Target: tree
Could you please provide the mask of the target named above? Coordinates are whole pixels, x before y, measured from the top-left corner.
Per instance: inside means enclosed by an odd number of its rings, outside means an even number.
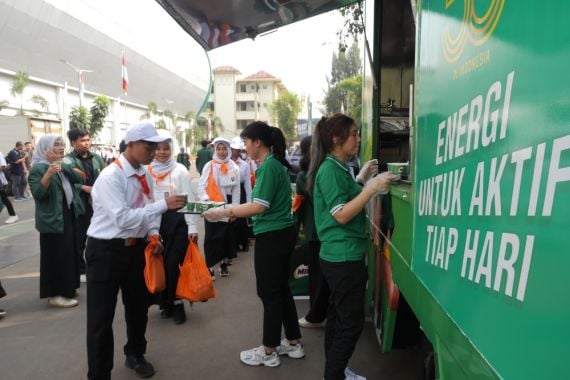
[[[0,100],[0,111],[4,110],[3,109],[8,107],[9,106],[9,102],[6,100]]]
[[[361,65],[362,63],[360,50],[357,41],[355,40],[347,51],[340,51],[337,53],[333,53],[331,69],[331,73],[330,84],[334,86],[335,85],[344,79],[358,75],[361,73]]]
[[[110,100],[104,95],[100,95],[95,98],[93,104],[90,110],[90,125],[87,130],[92,138],[96,137],[101,130],[104,126],[105,120],[109,112],[109,108],[111,104]]]
[[[90,119],[90,115],[85,107],[81,106],[76,106],[72,108],[69,117],[69,123],[70,129],[83,128],[81,129],[89,130],[91,120]]]
[[[94,102],[89,112],[86,107],[80,106],[73,107],[69,117],[69,121],[70,129],[81,128],[86,130],[92,138],[96,137],[104,126],[104,121],[108,114],[110,105],[110,101],[105,95],[100,95],[94,98]]]
[[[288,91],[283,91],[280,95],[278,99],[271,103],[269,107],[272,117],[276,120],[279,127],[283,132],[287,140],[294,140],[297,136],[297,117],[301,110],[301,103],[297,95]]]
[[[150,101],[147,105],[147,111],[141,115],[140,120],[149,120],[154,117],[154,116],[159,114],[158,109],[157,103],[153,101]]]
[[[40,106],[42,110],[34,110],[34,112],[38,115],[39,115],[43,112],[47,111],[49,106],[49,102],[43,96],[39,95],[35,95],[29,100],[32,102]]]
[[[355,40],[348,50],[344,52],[333,53],[331,72],[331,77],[328,81],[328,88],[326,92],[324,101],[325,109],[325,113],[329,113],[342,112],[350,116],[359,122],[361,115],[362,92],[361,87],[362,83],[360,50]]]
[[[347,41],[351,38],[353,41],[358,39],[359,36],[363,34],[365,30],[363,16],[363,11],[360,0],[356,3],[342,8],[340,8],[340,12],[344,19],[344,24],[342,29],[337,32],[337,36],[339,37],[339,51],[345,51],[348,47]]]
[[[18,71],[11,86],[10,91],[11,95],[15,97],[16,95],[20,95],[20,110],[19,114],[24,116],[23,107],[23,93],[25,89],[29,83],[29,76],[26,72],[22,71]]]

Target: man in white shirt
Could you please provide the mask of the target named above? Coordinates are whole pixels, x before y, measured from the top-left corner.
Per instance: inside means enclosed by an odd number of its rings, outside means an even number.
[[[87,233],[88,237],[85,255],[87,279],[87,329],[88,379],[110,379],[113,365],[113,335],[112,326],[118,290],[121,289],[127,328],[127,343],[124,347],[127,367],[134,370],[138,376],[144,378],[154,376],[154,367],[144,359],[147,344],[145,337],[149,297],[144,278],[146,238],[159,234],[160,215],[168,209],[181,209],[186,201],[184,196],[173,196],[154,202],[151,177],[143,166],[149,164],[153,158],[158,143],[168,138],[159,136],[153,125],[148,123],[139,123],[128,128],[125,138],[127,149],[120,157],[102,171],[92,189],[93,216]],[[154,253],[161,255],[163,248],[160,242]]]

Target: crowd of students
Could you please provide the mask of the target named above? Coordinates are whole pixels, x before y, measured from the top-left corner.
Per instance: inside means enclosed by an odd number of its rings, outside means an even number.
[[[281,130],[260,122],[252,122],[232,141],[217,137],[211,144],[213,153],[204,142],[195,162],[200,175],[197,193],[193,193],[185,151],[174,157],[171,135],[157,132],[152,124],[140,123],[128,128],[123,144],[124,153],[108,161],[90,151],[90,137],[85,130],[76,129],[68,132],[72,150],[64,156],[65,143],[59,135],[45,135],[38,140],[28,179],[36,207],[36,227],[40,234],[40,298],[47,298],[50,306],[71,307],[78,305],[76,296],[82,274],[86,272],[88,379],[109,379],[112,370],[114,341],[112,327],[119,288],[125,305],[127,342],[124,348],[126,366],[134,370],[139,377],[151,377],[156,370],[145,358],[148,308],[152,302],[160,304],[161,318],[172,318],[178,325],[186,320],[183,301],[175,296],[178,274],[190,241],[198,240],[198,216],[176,212],[190,200],[225,202],[225,207],[213,208],[203,213],[205,226],[204,247],[206,263],[215,279],[215,266],[219,264],[218,274],[224,278],[230,275],[228,267],[239,250],[247,250],[250,236],[255,238],[254,263],[257,293],[263,305],[262,345],[240,352],[240,360],[246,365],[274,367],[280,365],[280,355],[299,359],[305,356],[300,327],[319,327],[326,322],[324,379],[364,379],[346,367],[364,324],[364,293],[367,277],[365,258],[366,244],[364,207],[373,195],[387,191],[393,176],[387,173],[378,175],[375,159],[364,165],[356,179],[352,175],[345,162],[358,152],[360,140],[355,121],[341,113],[319,121],[312,139],[301,141],[302,158],[296,193],[303,196],[303,213],[296,216],[303,223],[310,250],[310,312],[299,320],[289,285],[289,263],[297,237],[292,211],[292,194],[288,172],[290,165],[286,157],[286,140]],[[148,241],[155,242],[153,254],[164,255],[167,288],[153,299],[147,291],[143,274],[145,262],[144,253]]]

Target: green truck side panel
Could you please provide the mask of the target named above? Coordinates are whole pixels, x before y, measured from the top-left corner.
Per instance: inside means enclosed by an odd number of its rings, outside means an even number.
[[[567,326],[570,315],[570,301],[568,297],[570,257],[567,253],[570,206],[565,196],[570,190],[570,74],[566,66],[570,60],[570,45],[566,18],[570,11],[570,3],[499,0],[478,2],[427,0],[422,2],[418,23],[419,27],[416,74],[415,121],[414,225],[411,275],[403,260],[393,260],[393,268],[402,291],[418,315],[424,328],[438,351],[442,374],[452,379],[462,373],[449,370],[455,363],[468,378],[502,377],[510,379],[569,378],[570,368],[565,364],[570,331]],[[466,4],[474,7],[465,11]]]
[[[570,368],[564,364],[570,335],[567,325],[570,318],[569,279],[570,256],[565,254],[568,244],[567,230],[570,220],[570,205],[563,196],[570,191],[570,71],[566,68],[570,58],[569,34],[566,19],[570,11],[570,3],[502,0],[476,1],[423,0],[418,3],[416,69],[414,114],[413,189],[398,185],[392,188],[395,229],[392,239],[391,263],[394,279],[436,349],[440,377],[445,379],[530,378],[569,378]]]

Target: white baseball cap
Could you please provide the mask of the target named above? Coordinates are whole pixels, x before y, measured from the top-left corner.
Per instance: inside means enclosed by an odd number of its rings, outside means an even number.
[[[239,137],[234,137],[231,141],[230,145],[232,149],[243,150],[245,149],[245,147],[241,138]]]
[[[147,122],[145,123],[139,123],[132,125],[127,129],[125,139],[125,143],[127,144],[130,142],[143,141],[156,143],[163,142],[171,138],[168,136],[160,136],[153,124]]]

